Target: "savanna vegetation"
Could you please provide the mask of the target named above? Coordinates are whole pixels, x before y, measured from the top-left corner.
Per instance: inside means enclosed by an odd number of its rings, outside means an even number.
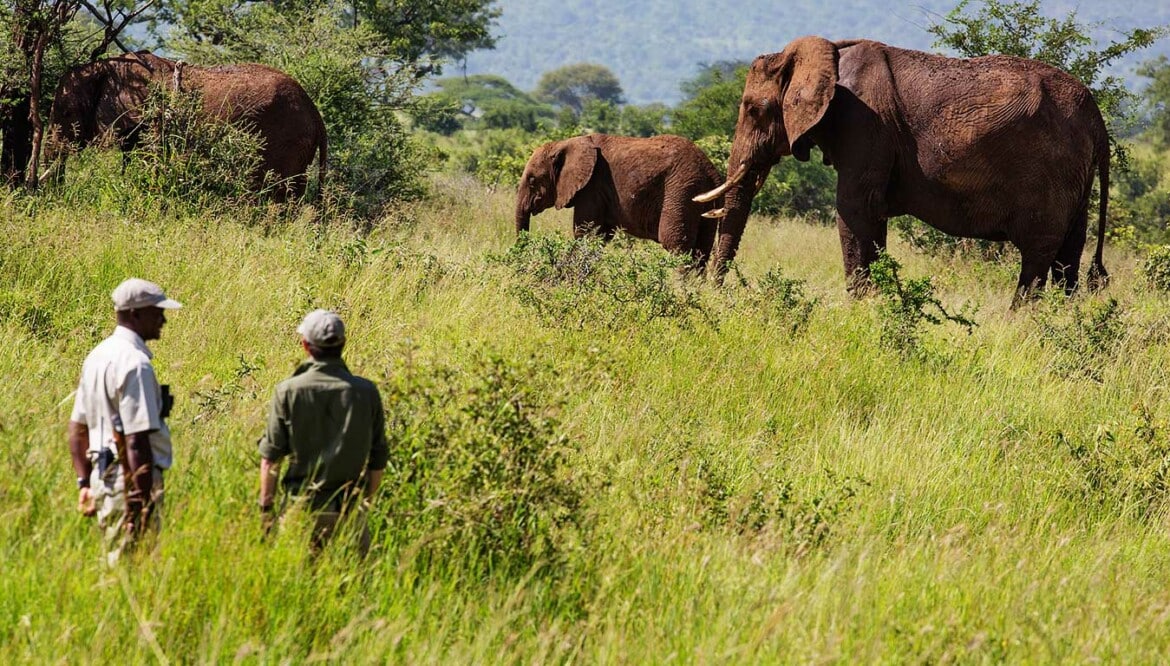
[[[1113,129],[1129,160],[1115,169],[1107,290],[1067,297],[1052,290],[1021,310],[1009,309],[1017,266],[986,248],[950,242],[907,220],[872,273],[875,293],[859,301],[845,295],[837,233],[829,224],[834,173],[816,161],[783,160],[765,185],[733,269],[722,288],[678,271],[682,261],[649,242],[570,240],[568,212],[548,211],[517,241],[512,227],[513,185],[533,145],[597,128],[627,134],[681,133],[725,160],[743,72],[738,63],[714,63],[683,87],[684,101],[672,107],[626,105],[622,91],[577,84],[575,105],[500,77],[444,78],[442,62],[491,41],[492,4],[432,2],[432,40],[395,34],[412,3],[207,4],[169,3],[172,43],[195,61],[258,59],[293,71],[323,110],[337,156],[336,171],[311,203],[276,205],[233,183],[256,143],[240,129],[174,121],[127,156],[90,148],[75,157],[65,183],[28,190],[19,178],[0,194],[0,378],[0,662],[588,662],[1160,662],[1170,653],[1170,512],[1170,397],[1166,394],[1170,321],[1170,242],[1166,228],[1166,61],[1150,60],[1145,95],[1117,104]],[[265,539],[256,505],[257,441],[273,386],[301,359],[294,327],[315,306],[336,309],[350,326],[349,366],[378,383],[386,404],[392,455],[386,479],[369,513],[375,546],[364,561],[341,543],[310,559],[302,515]],[[178,395],[171,424],[176,450],[161,535],[116,569],[104,566],[95,527],[77,514],[64,430],[81,359],[111,328],[108,290],[130,274],[157,281],[183,303],[152,347],[159,375]],[[11,146],[20,99],[44,106],[54,72],[89,54],[108,33],[71,21],[45,39],[43,87],[29,86],[31,67],[6,68],[4,147]],[[1077,42],[1049,53],[1085,64],[1142,44],[1128,32],[1114,43]],[[1007,7],[1027,19],[1037,2],[959,5],[937,38],[963,34],[979,11]],[[1082,34],[1084,26],[1057,18],[1027,28],[1036,37]],[[153,113],[187,118],[196,99],[159,99]],[[29,35],[50,24],[20,22],[19,11],[2,17]],[[323,33],[350,50],[315,51]],[[29,41],[5,46],[19,59]]]

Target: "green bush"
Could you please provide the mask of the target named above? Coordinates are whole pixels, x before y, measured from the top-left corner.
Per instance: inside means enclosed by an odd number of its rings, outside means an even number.
[[[1170,291],[1170,245],[1160,245],[1150,247],[1141,264],[1140,273],[1143,279],[1150,287],[1162,291]]]
[[[1092,437],[1071,437],[1062,432],[1055,433],[1055,441],[1070,454],[1073,465],[1071,473],[1062,486],[1078,500],[1108,511],[1130,514],[1142,520],[1157,515],[1170,496],[1170,439],[1165,422],[1157,419],[1150,408],[1143,403],[1134,407],[1135,421],[1127,424],[1110,423],[1098,426]]]
[[[881,342],[905,356],[915,355],[921,352],[921,329],[923,322],[937,325],[947,320],[963,326],[970,332],[976,323],[965,315],[948,313],[934,292],[934,286],[930,277],[904,280],[899,276],[900,264],[885,252],[870,267],[870,278],[882,300],[879,310],[881,322]]]
[[[694,289],[685,285],[674,287],[673,275],[689,266],[689,256],[670,254],[656,245],[636,242],[621,234],[610,245],[595,235],[572,240],[557,236],[537,236],[525,233],[504,254],[492,257],[492,262],[510,270],[516,279],[509,291],[519,302],[532,310],[548,325],[579,329],[596,326],[615,330],[638,326],[656,319],[671,319],[687,325],[692,315],[707,315]]]
[[[777,216],[784,215],[806,216],[819,221],[828,221],[834,218],[836,191],[836,172],[819,160],[819,150],[814,150],[812,159],[806,162],[785,158],[775,165],[752,201],[751,213]],[[711,135],[700,139],[695,142],[721,170],[725,170],[730,154],[733,138],[722,135]]]
[[[575,444],[560,432],[555,416],[559,403],[545,399],[536,388],[540,369],[533,364],[517,364],[489,354],[467,369],[419,365],[410,354],[381,383],[391,438],[386,488],[390,488],[384,516],[396,533],[417,543],[419,561],[425,566],[468,568],[482,574],[521,575],[540,562],[553,571],[582,537],[585,525],[583,500],[586,481],[570,465]]]
[[[1103,381],[1103,363],[1116,356],[1127,329],[1123,320],[1124,310],[1115,298],[1090,303],[1086,306],[1078,304],[1068,308],[1068,299],[1058,289],[1045,291],[1045,300],[1037,306],[1035,317],[1040,329],[1042,343],[1056,351],[1053,361],[1054,369],[1059,375],[1085,378],[1097,381]]]
[[[129,183],[141,191],[171,203],[181,201],[196,207],[214,207],[218,204],[254,201],[279,183],[269,180],[258,193],[252,175],[259,169],[262,141],[246,123],[229,123],[209,117],[203,112],[201,95],[197,92],[178,92],[152,87],[142,107],[142,131],[138,146],[129,153],[124,174]]]

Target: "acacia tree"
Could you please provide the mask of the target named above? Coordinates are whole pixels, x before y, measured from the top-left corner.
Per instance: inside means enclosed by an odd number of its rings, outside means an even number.
[[[615,105],[623,104],[623,92],[619,81],[612,71],[600,64],[588,63],[578,63],[561,67],[544,73],[541,77],[533,95],[538,99],[573,110],[575,115],[580,115],[588,101],[597,100]]]

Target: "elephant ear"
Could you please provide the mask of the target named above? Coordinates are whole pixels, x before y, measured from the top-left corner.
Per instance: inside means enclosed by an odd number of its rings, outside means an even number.
[[[779,64],[783,69],[780,75],[780,81],[784,127],[790,146],[794,146],[824,116],[833,97],[838,79],[838,52],[834,44],[822,38],[809,36],[796,39],[787,46]]]
[[[591,179],[598,156],[599,149],[587,136],[566,141],[562,148],[553,154],[553,170],[556,182],[556,208],[561,209],[570,204],[573,198]]]

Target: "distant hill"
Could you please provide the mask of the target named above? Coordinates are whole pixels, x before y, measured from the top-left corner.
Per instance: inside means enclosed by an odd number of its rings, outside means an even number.
[[[619,77],[629,102],[639,104],[658,101],[673,104],[680,99],[679,84],[696,73],[700,64],[724,60],[749,60],[762,53],[776,51],[794,37],[812,33],[834,39],[865,37],[911,48],[930,49],[934,38],[926,30],[957,5],[956,0],[589,0],[497,0],[503,13],[495,32],[499,37],[496,50],[472,52],[466,60],[466,74],[497,73],[524,90],[532,90],[543,72],[566,64],[588,61],[606,65]],[[1121,3],[1098,0],[1067,1],[1051,0],[1041,3],[1048,16],[1062,18],[1075,8],[1082,23],[1105,23],[1098,36],[1100,46],[1117,34],[1108,28],[1126,29],[1170,24],[1170,3],[1166,0],[1130,0]],[[1131,73],[1138,63],[1164,53],[1170,56],[1170,39],[1165,39],[1125,63],[1120,72],[1137,84],[1141,79]],[[444,73],[452,76],[464,70],[450,65]]]

